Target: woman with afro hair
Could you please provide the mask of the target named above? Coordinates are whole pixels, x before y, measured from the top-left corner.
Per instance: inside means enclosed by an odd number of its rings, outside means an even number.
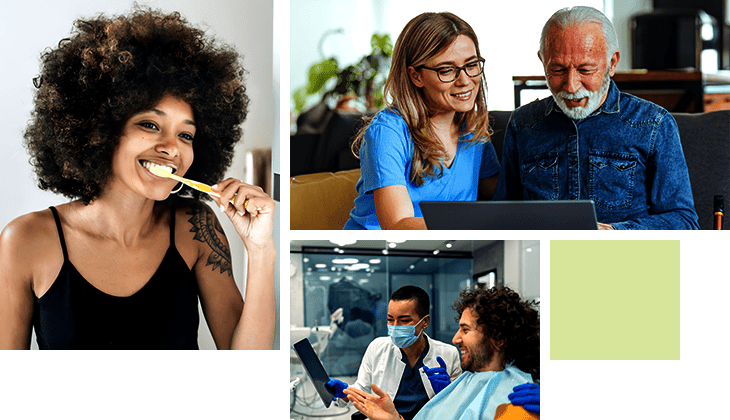
[[[179,15],[139,8],[126,15],[77,20],[72,35],[42,55],[41,74],[33,81],[36,89],[33,115],[24,136],[40,188],[67,196],[71,202],[15,218],[0,234],[0,348],[29,348],[33,328],[40,349],[198,349],[198,300],[217,348],[272,348],[275,316],[274,269],[276,252],[272,233],[275,202],[260,189],[232,178],[222,180],[241,135],[241,125],[247,114],[248,103],[239,56],[232,48],[217,43]],[[174,180],[154,175],[151,169],[157,165],[180,176],[213,185],[213,202],[226,214],[243,241],[248,257],[245,304],[234,280],[228,241],[212,209],[201,200],[211,200],[208,195],[183,187]]]

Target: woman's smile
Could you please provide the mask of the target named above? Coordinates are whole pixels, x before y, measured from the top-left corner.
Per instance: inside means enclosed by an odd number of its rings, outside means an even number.
[[[150,109],[134,115],[127,121],[112,163],[112,179],[111,186],[123,185],[143,196],[156,200],[165,200],[176,183],[174,180],[157,176],[149,170],[153,165],[182,176],[193,162],[193,143],[196,130],[191,106],[185,101],[170,95],[166,95]],[[134,170],[130,171],[129,161],[133,162]]]

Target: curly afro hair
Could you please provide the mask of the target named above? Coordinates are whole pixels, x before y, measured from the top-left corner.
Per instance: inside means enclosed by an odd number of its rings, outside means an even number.
[[[125,122],[135,114],[151,108],[167,93],[187,102],[193,109],[197,130],[193,148],[195,159],[185,176],[208,183],[214,183],[222,179],[233,157],[235,143],[241,138],[241,125],[247,114],[248,100],[244,83],[244,70],[234,49],[217,43],[176,13],[167,14],[144,8],[136,8],[129,14],[109,18],[103,15],[87,20],[77,20],[70,38],[61,40],[57,48],[45,51],[41,57],[41,74],[33,80],[37,89],[31,121],[24,135],[31,162],[39,179],[38,187],[75,199],[80,198],[86,205],[98,198],[110,175],[112,158],[118,144]],[[209,198],[198,191],[188,191],[196,199]]]
[[[540,327],[539,312],[535,309],[538,304],[534,301],[522,301],[519,294],[507,287],[485,288],[483,284],[477,284],[462,290],[452,307],[460,315],[456,317],[457,323],[465,309],[472,309],[478,316],[477,324],[485,326],[484,332],[493,343],[500,343],[497,349],[504,351],[506,363],[512,363],[525,372],[531,374],[534,380],[539,380],[540,336],[539,338]]]

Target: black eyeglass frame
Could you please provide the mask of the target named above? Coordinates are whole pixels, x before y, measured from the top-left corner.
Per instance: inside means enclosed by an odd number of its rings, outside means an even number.
[[[475,61],[479,63],[479,73],[475,75],[471,75],[467,72],[466,67],[474,63],[473,61],[468,63],[461,67],[457,66],[443,66],[435,68],[428,67],[424,65],[418,66],[418,68],[422,68],[430,70],[435,71],[439,80],[443,83],[450,83],[458,79],[462,70],[469,77],[477,77],[483,74],[484,68],[485,58],[480,58]],[[448,68],[456,70],[454,78],[445,82],[441,77],[440,71]]]

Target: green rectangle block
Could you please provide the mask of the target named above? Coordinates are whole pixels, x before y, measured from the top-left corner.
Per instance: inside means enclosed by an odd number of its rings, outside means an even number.
[[[550,241],[550,360],[680,360],[680,243],[676,240],[576,241]]]

